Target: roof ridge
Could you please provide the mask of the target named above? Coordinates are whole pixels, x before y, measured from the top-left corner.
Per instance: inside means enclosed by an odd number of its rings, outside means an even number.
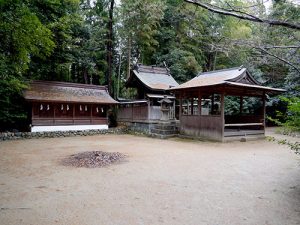
[[[50,85],[60,87],[70,87],[79,88],[94,89],[103,90],[107,90],[107,86],[101,85],[88,84],[76,83],[70,82],[52,81],[34,80],[30,82],[31,84],[40,85],[44,85],[48,86]]]
[[[239,69],[241,70],[243,69],[247,69],[244,67],[240,67],[242,66],[238,67],[226,68],[225,69],[215,70],[204,72],[199,72],[197,76],[197,77],[201,75],[204,75],[214,73],[227,71]]]
[[[170,75],[170,71],[165,67],[161,67],[154,65],[146,65],[138,64],[138,66],[137,64],[133,70],[136,70],[139,74],[140,72],[149,73],[153,73],[166,75]]]

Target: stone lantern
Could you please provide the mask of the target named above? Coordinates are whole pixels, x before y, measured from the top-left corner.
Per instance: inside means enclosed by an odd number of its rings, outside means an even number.
[[[161,104],[161,106],[162,116],[160,120],[165,121],[169,121],[169,115],[171,104],[173,103],[169,98],[168,100],[167,96],[163,96],[165,97],[161,100],[157,102]]]

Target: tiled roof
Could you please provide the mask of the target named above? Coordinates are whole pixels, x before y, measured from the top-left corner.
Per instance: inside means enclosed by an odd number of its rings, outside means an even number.
[[[236,67],[238,68],[233,68],[208,72],[201,73],[199,74],[194,78],[176,87],[170,89],[173,90],[184,89],[188,88],[203,87],[218,85],[224,84],[225,85],[233,85],[243,87],[253,88],[258,89],[262,89],[276,92],[281,91],[286,91],[283,89],[279,89],[261,86],[247,71],[247,69],[242,67]]]
[[[174,88],[175,89],[180,89],[194,87],[198,87],[215,85],[225,83],[226,80],[230,80],[236,78],[244,73],[246,70],[245,68],[239,69],[241,68],[230,68],[232,69],[227,69],[214,71],[201,73],[199,74],[194,78]]]
[[[113,99],[109,94],[106,87],[104,86],[93,85],[72,83],[63,82],[41,81],[34,81],[29,84],[29,89],[24,92],[24,98],[29,101],[36,101],[59,102],[87,103],[110,104],[117,104],[118,102]]]
[[[127,81],[127,83],[130,83],[134,76],[146,86],[151,89],[154,90],[166,90],[170,88],[170,87],[174,87],[178,86],[178,84],[166,68],[150,66],[139,65],[136,69],[133,70],[133,72]]]

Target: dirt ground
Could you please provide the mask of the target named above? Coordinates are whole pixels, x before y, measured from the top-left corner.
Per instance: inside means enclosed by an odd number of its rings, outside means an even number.
[[[181,225],[240,225],[244,224],[259,225],[289,225],[300,224],[300,157],[291,152],[287,147],[263,140],[246,142],[220,143],[205,142],[177,139],[163,140],[126,135],[102,135],[98,136],[8,141],[0,143],[0,225],[38,224],[91,225],[154,225],[158,224]],[[73,168],[60,165],[60,160],[68,155],[88,150],[96,150],[113,152],[118,151],[129,155],[126,162],[104,168]]]

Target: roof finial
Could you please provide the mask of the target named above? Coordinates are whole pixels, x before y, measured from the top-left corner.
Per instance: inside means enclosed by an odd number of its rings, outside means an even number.
[[[239,68],[239,71],[245,67],[243,66],[242,64]]]

